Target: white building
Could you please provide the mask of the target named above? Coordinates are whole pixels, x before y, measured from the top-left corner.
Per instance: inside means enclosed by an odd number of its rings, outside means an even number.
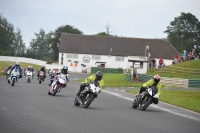
[[[69,71],[77,72],[81,72],[87,68],[87,72],[91,72],[91,67],[112,68],[133,69],[131,68],[137,67],[137,73],[146,73],[148,66],[147,62],[148,58],[148,54],[155,58],[158,62],[159,57],[162,57],[164,59],[165,65],[171,65],[174,57],[178,55],[178,51],[166,40],[162,39],[150,39],[130,38],[106,36],[92,36],[88,35],[70,34],[62,33],[61,38],[59,53],[59,66],[67,65],[69,67]]]

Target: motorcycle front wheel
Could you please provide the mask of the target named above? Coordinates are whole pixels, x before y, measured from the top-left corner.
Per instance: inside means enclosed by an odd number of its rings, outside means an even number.
[[[86,104],[84,104],[84,108],[88,108],[90,104],[91,104],[94,99],[94,95],[88,94],[90,96],[86,96],[87,99],[86,100],[85,99]],[[87,98],[87,97],[88,97],[89,98]]]
[[[55,88],[52,94],[52,96],[56,96],[55,95],[58,91],[59,90],[59,86],[56,86],[56,90]]]
[[[144,99],[142,102],[141,112],[142,111],[143,111],[150,105],[152,101],[152,97],[148,97],[148,99]]]

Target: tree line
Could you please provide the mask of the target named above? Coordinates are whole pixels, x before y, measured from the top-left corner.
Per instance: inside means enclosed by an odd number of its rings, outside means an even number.
[[[61,34],[62,33],[79,34],[83,34],[83,32],[73,26],[67,25],[62,26],[58,27],[55,31],[51,31],[47,34],[42,28],[38,33],[34,33],[35,37],[31,40],[30,45],[29,47],[26,47],[24,42],[23,41],[20,29],[18,27],[15,32],[13,24],[9,23],[7,19],[5,18],[0,14],[0,55],[9,56],[15,56],[26,57],[35,59],[44,60],[48,62],[53,62],[58,61],[60,40]],[[175,17],[173,21],[170,22],[170,24],[164,32],[165,33],[167,33],[167,39],[181,54],[183,50],[191,51],[194,50],[197,55],[200,51],[200,37],[200,23],[198,19],[193,15],[190,13],[181,13],[181,15],[177,17]],[[106,28],[107,32],[100,32],[93,35],[106,36],[117,36],[115,35],[110,34],[109,27],[110,29],[109,23]]]

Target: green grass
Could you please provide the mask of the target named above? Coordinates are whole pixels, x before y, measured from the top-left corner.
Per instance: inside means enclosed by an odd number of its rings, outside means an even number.
[[[149,69],[147,73],[149,75],[153,75],[158,74],[162,77],[180,78],[189,79],[200,79],[200,76],[198,75],[194,76],[196,75],[187,74],[187,71],[195,71],[192,69],[199,69],[200,72],[200,61],[199,59],[197,60],[193,60],[187,61],[180,63],[175,64],[172,66],[176,67],[187,68],[187,70],[184,70],[184,68],[181,72],[179,71],[175,72],[174,69],[173,69],[168,66],[163,67],[163,69],[169,69],[165,72],[160,72],[153,69]],[[182,70],[178,68],[177,68],[177,70]],[[162,71],[162,68],[161,69]],[[172,73],[173,72],[175,73]]]
[[[140,82],[136,80],[135,80],[132,82],[126,82],[125,79],[125,74],[120,74],[108,73],[104,73],[103,79],[105,84],[105,87],[126,87],[141,86],[142,84],[142,82]],[[85,80],[85,78],[83,78],[76,81],[80,82],[84,82]]]
[[[29,66],[31,66],[29,65],[34,66],[32,67],[36,70],[41,68],[41,66],[33,64],[21,62],[19,62],[21,67],[24,69],[25,69]],[[3,71],[3,69],[8,67],[10,64],[14,65],[17,63],[15,62],[1,61],[0,62],[0,67]],[[3,74],[2,73],[2,75],[3,75]]]
[[[196,90],[164,90],[164,88],[161,92],[161,96],[159,98],[160,101],[183,108],[194,111],[195,112],[200,113],[200,91]],[[127,92],[135,94],[137,94],[139,90],[127,90]]]

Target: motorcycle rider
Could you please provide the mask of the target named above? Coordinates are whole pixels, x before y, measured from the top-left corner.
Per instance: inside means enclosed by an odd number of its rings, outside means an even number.
[[[37,76],[39,80],[39,74],[40,72],[44,72],[44,80],[46,77],[46,72],[44,66],[41,66],[41,69],[38,71]]]
[[[142,87],[140,89],[139,93],[137,94],[136,95],[137,98],[141,93],[147,89],[149,88],[147,87],[156,86],[158,89],[158,94],[160,97],[162,86],[162,84],[160,82],[160,76],[158,75],[154,75],[153,79],[151,79],[144,83]],[[158,104],[158,99],[156,98],[154,98],[153,102],[154,104]]]
[[[11,73],[12,71],[12,70],[16,68],[19,69],[19,78],[22,78],[22,75],[23,71],[19,63],[20,62],[16,62],[16,64],[11,67]]]
[[[103,73],[101,71],[97,71],[95,75],[92,75],[88,77],[85,81],[85,82],[80,85],[80,89],[78,90],[77,95],[79,98],[81,91],[83,91],[84,90],[87,85],[88,87],[88,83],[89,85],[92,81],[97,80],[99,83],[100,89],[100,93],[101,91],[104,87],[104,80],[102,79],[103,77]]]
[[[10,64],[7,69],[6,72],[6,76],[9,69],[10,70],[12,66],[12,64]],[[11,74],[11,71],[10,72]]]
[[[62,67],[61,72],[59,73],[58,69],[57,71],[55,70],[56,75],[54,75],[53,78],[58,76],[57,75],[59,75],[61,73],[62,74],[66,75],[66,78],[65,76],[67,83],[69,79],[68,80],[67,74],[69,74],[68,71],[68,67],[67,66],[63,66],[63,69]],[[53,80],[50,80],[50,81],[49,85],[50,87],[53,82]]]
[[[67,66],[63,66],[63,68],[61,70],[61,74],[62,74],[66,75],[67,83],[69,80],[67,76],[68,73],[69,75],[68,68]]]

